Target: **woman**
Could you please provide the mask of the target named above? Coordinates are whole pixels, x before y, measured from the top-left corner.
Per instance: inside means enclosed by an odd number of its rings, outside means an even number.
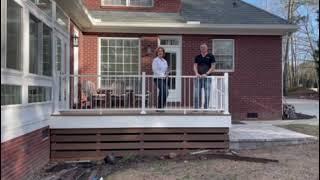
[[[157,108],[160,109],[165,107],[168,95],[167,78],[166,80],[168,73],[168,66],[167,62],[164,58],[165,54],[165,52],[164,48],[160,47],[159,46],[156,50],[156,59],[155,57],[152,64],[152,68],[154,76],[154,82],[156,85],[159,91],[158,97],[158,101]],[[162,111],[161,111],[159,112],[164,112]]]

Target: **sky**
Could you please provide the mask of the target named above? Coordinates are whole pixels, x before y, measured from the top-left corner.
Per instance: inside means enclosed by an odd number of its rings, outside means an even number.
[[[260,8],[265,10],[282,17],[286,19],[286,12],[282,12],[284,11],[280,9],[280,5],[278,10],[276,7],[278,6],[274,3],[278,3],[281,1],[275,0],[243,0],[246,2],[256,6]],[[317,16],[315,8],[311,9],[309,8],[313,13],[310,17],[310,19],[312,23],[313,35],[313,39],[319,39],[319,28],[317,20],[316,21]],[[298,9],[299,13],[303,15],[307,14],[307,12],[306,7],[303,7],[302,5],[302,7]],[[303,34],[301,30],[295,33],[299,36]],[[303,54],[301,54],[301,60],[306,59],[305,55]],[[273,3],[273,7],[270,6],[270,3]],[[303,47],[305,43],[302,43],[301,48]],[[297,51],[300,51],[299,50],[299,45],[296,47],[298,47]],[[311,59],[310,55],[306,58]],[[300,52],[298,52],[298,56],[300,56],[299,53]],[[316,41],[315,44],[313,45],[316,45]],[[269,6],[268,4],[269,1]]]

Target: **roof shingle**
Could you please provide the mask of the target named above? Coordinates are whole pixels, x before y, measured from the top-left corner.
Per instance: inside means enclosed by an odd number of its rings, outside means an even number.
[[[190,21],[200,21],[201,23],[214,24],[287,24],[287,21],[279,17],[268,12],[258,8],[252,5],[239,0],[182,0],[182,8],[181,15],[185,20]],[[235,7],[232,3],[236,2]]]
[[[100,20],[106,22],[122,22],[145,23],[184,23],[188,21],[200,21],[201,24],[288,24],[287,21],[279,17],[240,0],[182,0],[182,7],[180,13],[166,13],[144,12],[111,11],[89,11],[92,17]],[[237,1],[236,5],[232,4]]]

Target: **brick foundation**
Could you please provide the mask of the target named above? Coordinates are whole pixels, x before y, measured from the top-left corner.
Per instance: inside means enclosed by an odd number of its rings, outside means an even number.
[[[5,142],[1,144],[1,179],[6,180],[20,180],[27,179],[30,175],[32,173],[39,169],[47,163],[49,162],[50,154],[50,141],[48,135],[46,138],[43,134],[43,130],[48,130],[48,127],[42,128],[24,135]]]

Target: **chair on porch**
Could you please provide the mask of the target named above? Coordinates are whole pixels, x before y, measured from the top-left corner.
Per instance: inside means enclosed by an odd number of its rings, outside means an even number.
[[[106,101],[106,94],[102,94],[98,93],[98,92],[95,85],[92,81],[86,80],[82,82],[82,93],[83,95],[81,99],[81,109],[91,109],[96,107],[97,106],[103,106],[105,101]]]
[[[111,90],[110,95],[111,103],[111,107],[119,108],[120,107],[128,107],[129,103],[129,93],[130,92],[126,91],[126,85],[124,81],[120,80],[118,81],[114,81],[111,86],[112,87]]]

